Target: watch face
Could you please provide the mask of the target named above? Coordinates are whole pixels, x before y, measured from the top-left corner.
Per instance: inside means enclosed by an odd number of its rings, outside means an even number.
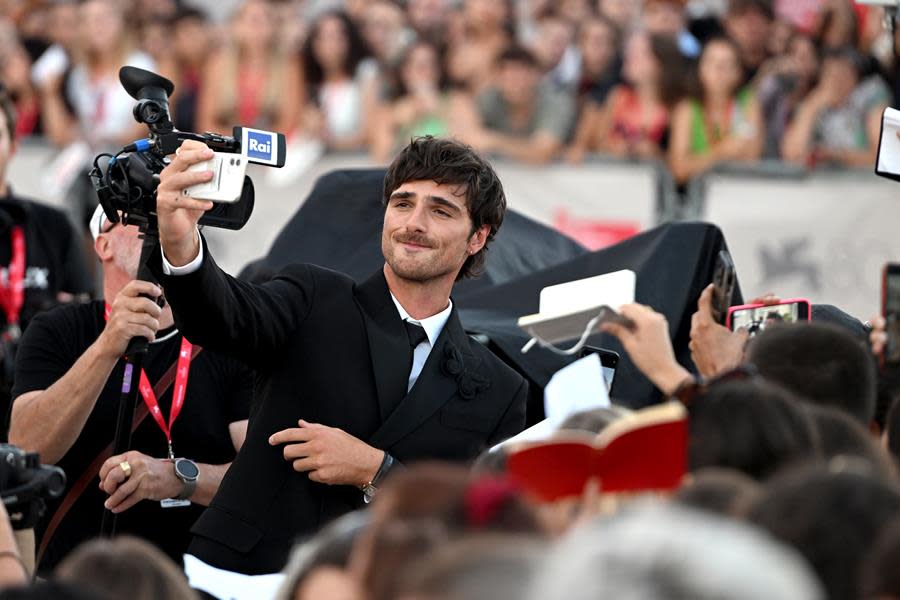
[[[175,469],[177,474],[184,479],[191,480],[197,479],[199,475],[199,470],[195,463],[186,459],[180,459],[175,464]]]

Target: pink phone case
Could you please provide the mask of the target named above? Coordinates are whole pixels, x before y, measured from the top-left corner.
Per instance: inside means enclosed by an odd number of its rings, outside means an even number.
[[[727,315],[726,326],[728,329],[732,329],[732,316],[734,312],[750,309],[760,308],[767,306],[776,306],[792,304],[804,304],[806,307],[806,320],[811,320],[811,305],[808,299],[800,298],[793,298],[791,299],[785,299],[774,305],[758,304],[750,304],[730,307]]]

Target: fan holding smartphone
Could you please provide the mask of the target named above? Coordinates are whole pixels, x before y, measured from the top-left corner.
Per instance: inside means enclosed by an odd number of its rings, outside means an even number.
[[[900,263],[889,263],[884,266],[882,281],[882,315],[884,319],[886,338],[883,353],[884,362],[892,364],[900,364]]]

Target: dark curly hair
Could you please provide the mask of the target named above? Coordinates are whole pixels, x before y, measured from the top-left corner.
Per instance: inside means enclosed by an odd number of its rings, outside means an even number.
[[[316,57],[313,47],[323,22],[329,19],[338,19],[343,25],[344,32],[347,38],[347,54],[345,58],[343,67],[346,75],[351,78],[355,77],[359,64],[370,55],[370,51],[358,28],[344,12],[337,11],[323,13],[313,24],[301,49],[301,58],[306,81],[309,85],[309,94],[313,99],[319,87],[324,81],[324,72]]]
[[[464,186],[466,191],[466,204],[472,223],[471,234],[486,224],[491,226],[484,247],[465,261],[457,277],[457,281],[466,278],[476,277],[483,272],[488,247],[501,227],[506,210],[506,198],[499,178],[491,165],[470,146],[454,140],[425,136],[412,139],[409,145],[400,152],[388,168],[384,181],[383,204],[385,208],[392,193],[405,183],[413,181],[428,180],[438,183]]]

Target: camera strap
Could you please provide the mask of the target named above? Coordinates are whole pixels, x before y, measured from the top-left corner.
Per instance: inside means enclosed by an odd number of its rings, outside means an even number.
[[[0,305],[5,313],[7,325],[2,337],[9,339],[18,337],[21,310],[24,304],[24,284],[26,268],[26,250],[24,229],[20,224],[11,228],[12,257],[8,269],[7,281],[0,288]]]
[[[182,409],[184,404],[191,363],[193,345],[183,335],[177,363],[177,368],[173,394],[168,423],[166,422],[159,404],[158,397],[150,383],[145,371],[141,369],[139,381],[139,391],[150,414],[166,437],[168,448],[168,458],[173,461],[175,457],[172,442],[172,429]],[[108,303],[105,307],[105,318],[108,322],[111,309]]]
[[[36,558],[36,564],[40,565],[41,560],[49,544],[62,521],[90,484],[92,485],[104,462],[113,455],[113,442],[110,442],[89,465],[69,490],[52,517],[42,537]],[[177,373],[182,361],[180,354],[179,360],[172,364],[152,389],[156,397],[161,397],[176,381]],[[145,404],[138,404],[136,408],[132,422],[132,434],[151,412]],[[188,363],[202,352],[202,347],[194,345],[189,355]]]

